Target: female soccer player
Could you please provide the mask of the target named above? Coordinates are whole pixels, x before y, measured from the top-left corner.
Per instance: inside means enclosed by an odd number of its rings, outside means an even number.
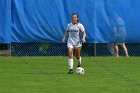
[[[66,38],[68,34],[69,35],[67,43],[68,51],[68,58],[69,58],[68,60],[69,70],[68,74],[73,74],[73,49],[77,50],[76,51],[76,56],[78,63],[77,67],[80,67],[81,65],[81,59],[80,55],[82,43],[85,43],[86,34],[84,26],[80,23],[78,19],[78,15],[77,13],[73,13],[72,16],[72,23],[69,23],[67,26],[66,32],[65,33],[62,39],[62,43],[63,41],[64,43]],[[83,34],[81,41],[80,39],[80,32],[84,33]]]

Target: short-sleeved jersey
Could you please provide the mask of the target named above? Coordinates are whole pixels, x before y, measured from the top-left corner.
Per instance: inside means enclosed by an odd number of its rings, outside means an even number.
[[[69,23],[67,26],[67,29],[65,29],[69,32],[68,43],[69,43],[73,45],[74,45],[80,42],[80,30],[82,32],[86,31],[85,30],[84,26],[80,23],[76,24]]]

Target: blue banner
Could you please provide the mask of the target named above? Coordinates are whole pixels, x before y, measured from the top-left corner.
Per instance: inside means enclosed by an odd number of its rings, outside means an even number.
[[[75,12],[79,14],[79,19],[80,21],[84,26],[86,30],[87,35],[86,39],[87,43],[108,43],[115,42],[119,43],[123,42],[132,43],[140,43],[140,37],[139,33],[140,25],[140,7],[139,9],[140,0],[85,0],[52,0],[0,0],[0,43],[17,42],[44,42],[61,43],[61,39],[63,36],[65,32],[67,24],[71,22],[71,14]]]
[[[11,0],[0,0],[0,43],[10,43],[11,41]]]

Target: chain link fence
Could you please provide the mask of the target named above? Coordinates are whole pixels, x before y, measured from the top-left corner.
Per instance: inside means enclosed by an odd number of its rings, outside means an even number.
[[[63,43],[12,43],[10,44],[0,44],[0,56],[67,56],[68,54],[67,45]],[[108,49],[107,44],[96,44],[90,43],[86,43],[82,46],[81,55],[82,56],[111,56],[111,54]],[[126,44],[130,56],[140,56],[140,44],[138,43],[130,43]],[[125,54],[122,48],[119,45],[120,49],[119,47],[119,52],[120,56],[125,56]],[[75,55],[75,50],[74,53]]]
[[[66,56],[68,55],[67,46],[66,44],[62,43],[13,43],[10,45],[10,49],[11,53],[10,51],[11,54],[9,55],[14,56]],[[81,56],[111,56],[111,54],[108,49],[107,46],[107,44],[99,44],[87,43],[83,45],[82,48],[81,52]],[[140,56],[140,45],[139,43],[133,44],[127,43],[129,44],[126,44],[130,56]],[[125,56],[125,54],[122,49],[123,48],[118,48],[120,49],[119,52],[120,56]]]

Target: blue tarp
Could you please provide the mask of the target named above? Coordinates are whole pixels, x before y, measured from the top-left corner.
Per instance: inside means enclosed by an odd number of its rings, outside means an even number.
[[[121,42],[125,42],[123,41],[130,43],[140,43],[140,37],[139,33],[140,27],[140,10],[139,8],[140,0],[0,0],[0,43],[17,42],[47,42],[60,43],[63,36],[64,35],[67,24],[71,22],[71,15],[74,11],[75,12],[79,14],[79,18],[82,23],[86,29],[87,37],[86,39],[87,43],[100,43]],[[120,16],[118,20],[115,16]]]
[[[11,41],[11,0],[0,0],[0,43],[10,43]]]

